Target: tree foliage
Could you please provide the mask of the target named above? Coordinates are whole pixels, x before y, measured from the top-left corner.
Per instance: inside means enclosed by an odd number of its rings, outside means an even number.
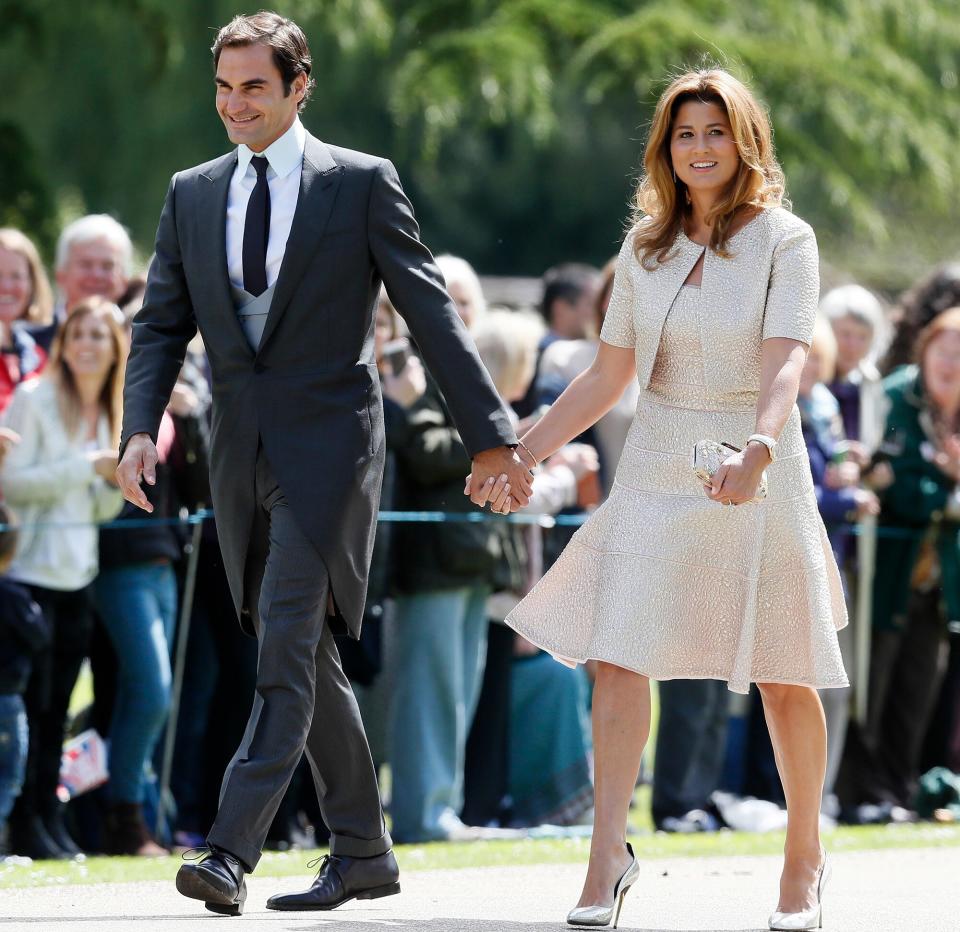
[[[276,6],[305,27],[314,55],[317,90],[304,119],[311,131],[332,142],[389,155],[397,162],[432,246],[463,253],[485,271],[536,274],[547,265],[573,257],[602,262],[617,245],[655,98],[671,74],[709,58],[748,80],[769,106],[795,209],[815,225],[829,259],[881,285],[897,287],[923,266],[960,249],[954,216],[960,190],[960,13],[954,0],[656,0],[641,3],[615,0],[289,0]],[[0,73],[6,81],[0,221],[24,224],[48,244],[64,203],[112,212],[128,224],[147,250],[166,182],[172,171],[214,156],[228,147],[213,105],[209,47],[216,28],[237,11],[224,0],[87,0],[81,7],[63,0],[36,0],[28,5],[1,1]]]

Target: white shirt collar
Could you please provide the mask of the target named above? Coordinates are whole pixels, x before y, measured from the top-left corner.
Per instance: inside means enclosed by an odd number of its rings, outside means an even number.
[[[305,147],[306,133],[298,117],[286,132],[272,143],[261,153],[255,153],[245,144],[238,145],[238,165],[241,177],[245,174],[254,155],[261,155],[265,156],[276,177],[284,177],[301,164]]]

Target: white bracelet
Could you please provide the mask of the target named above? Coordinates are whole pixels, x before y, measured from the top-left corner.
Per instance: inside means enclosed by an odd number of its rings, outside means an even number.
[[[771,464],[775,459],[775,449],[777,444],[777,440],[770,436],[756,433],[747,438],[747,444],[754,441],[761,443],[767,448]]]

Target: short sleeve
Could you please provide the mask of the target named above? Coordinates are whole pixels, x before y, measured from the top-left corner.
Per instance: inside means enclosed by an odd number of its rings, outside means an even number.
[[[774,250],[761,339],[788,338],[810,345],[812,340],[819,298],[819,260],[816,239],[812,229],[805,224],[801,228],[788,232]]]
[[[614,346],[633,349],[636,345],[634,322],[635,298],[632,269],[637,260],[633,250],[634,239],[632,233],[627,236],[621,249],[616,263],[614,283],[600,335],[601,341]]]

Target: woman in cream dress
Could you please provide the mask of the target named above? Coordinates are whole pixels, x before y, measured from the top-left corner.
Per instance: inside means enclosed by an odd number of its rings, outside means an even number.
[[[597,807],[589,865],[581,899],[567,919],[572,925],[615,926],[624,894],[640,873],[625,836],[627,813],[650,723],[649,678],[719,678],[739,693],[758,683],[790,814],[779,900],[770,929],[817,929],[826,862],[819,839],[819,813],[826,754],[826,731],[817,688],[847,686],[835,632],[847,623],[839,576],[817,508],[795,401],[818,302],[818,255],[813,231],[781,205],[784,179],[775,159],[766,114],[745,86],[722,70],[692,72],[673,81],[658,103],[645,155],[645,176],[636,195],[641,218],[626,236],[596,359],[521,441],[520,452],[531,467],[598,419],[636,376],[642,392],[610,497],[572,539],[559,561],[506,620],[522,635],[567,663],[598,660],[593,716]],[[739,447],[705,488],[691,470],[691,452],[699,440],[727,441]],[[494,510],[506,512],[515,506],[505,485],[484,486]],[[761,503],[752,503],[765,470],[769,492]]]

